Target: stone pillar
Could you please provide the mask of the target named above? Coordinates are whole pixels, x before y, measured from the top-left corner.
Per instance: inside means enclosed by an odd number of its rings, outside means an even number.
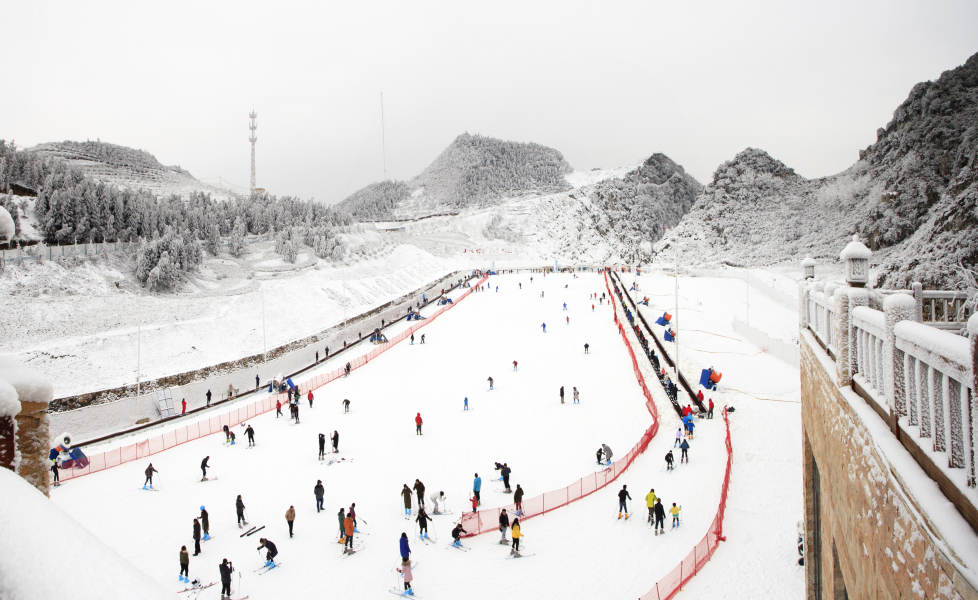
[[[4,381],[16,391],[21,407],[15,418],[16,432],[16,450],[19,460],[16,471],[19,475],[45,494],[49,494],[51,477],[50,463],[47,457],[50,449],[50,437],[47,411],[48,405],[53,398],[53,385],[35,369],[28,368],[10,356],[0,356],[0,381]]]
[[[799,302],[798,310],[799,318],[799,326],[802,331],[808,327],[808,321],[809,317],[808,312],[809,294],[812,293],[810,284],[807,280],[799,283],[799,294],[798,292]]]
[[[913,282],[912,285],[913,297],[915,301],[915,311],[914,320],[919,323],[923,323],[923,305],[922,284],[919,282]]]
[[[21,411],[21,407],[16,390],[6,381],[0,380],[0,468],[16,471],[19,462],[17,453],[16,438],[17,429],[15,417]]]
[[[835,305],[835,321],[834,344],[836,352],[837,384],[841,387],[850,386],[852,374],[851,368],[850,349],[851,324],[850,305],[848,294],[852,288],[840,288],[835,289],[833,296]]]
[[[883,373],[882,374],[885,396],[890,409],[891,421],[891,428],[895,433],[898,428],[898,418],[907,415],[903,353],[896,348],[896,339],[894,328],[898,322],[906,320],[913,320],[915,308],[914,298],[906,294],[893,294],[885,298],[883,305],[884,317]]]

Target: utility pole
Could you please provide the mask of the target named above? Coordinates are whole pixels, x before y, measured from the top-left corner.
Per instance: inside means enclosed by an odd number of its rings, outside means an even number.
[[[266,324],[265,309],[264,294],[263,287],[260,287],[260,292],[262,312],[263,340],[263,361],[267,361],[267,341]]]
[[[253,109],[249,115],[251,120],[249,126],[251,133],[249,139],[251,146],[251,170],[250,193],[254,194],[256,187],[256,167],[255,163],[257,135],[256,134],[257,124],[256,122],[257,114]]]
[[[140,394],[141,372],[141,297],[137,294],[137,392],[136,397],[138,398]]]
[[[386,178],[387,175],[386,170],[386,150],[385,127],[384,114],[383,95],[381,91],[380,100],[381,98],[382,124],[382,147],[383,163],[384,177]]]
[[[679,335],[679,303],[678,294],[679,272],[681,254],[680,245],[677,238],[676,247],[675,284],[675,329],[674,340],[676,344],[676,379],[678,384],[680,376],[680,343],[678,339]]]

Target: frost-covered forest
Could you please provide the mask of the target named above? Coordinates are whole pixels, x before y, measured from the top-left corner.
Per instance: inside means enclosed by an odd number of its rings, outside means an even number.
[[[528,192],[550,193],[570,189],[563,175],[573,171],[559,151],[538,144],[506,141],[479,135],[466,134],[459,136],[418,176],[408,182],[388,181],[377,183],[362,189],[340,202],[337,206],[347,210],[359,221],[381,220],[395,218],[399,204],[414,201],[429,208],[429,212],[463,209],[474,206],[484,206],[504,197],[512,197]]]

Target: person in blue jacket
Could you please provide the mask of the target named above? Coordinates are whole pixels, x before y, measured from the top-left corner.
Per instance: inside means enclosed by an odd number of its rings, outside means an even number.
[[[411,551],[409,545],[409,541],[406,533],[402,532],[400,539],[400,554],[403,562],[407,562]]]
[[[680,445],[681,453],[681,462],[686,462],[688,465],[688,454],[687,454],[689,447],[688,441],[684,439]]]
[[[689,440],[694,438],[694,430],[695,426],[696,426],[691,417],[688,417],[689,421],[687,425],[688,435]]]
[[[543,333],[546,333],[546,324],[544,323],[542,323],[542,327]]]
[[[476,498],[478,504],[481,505],[481,494],[480,496],[482,480],[478,475],[478,473],[475,473],[473,485],[473,491]]]

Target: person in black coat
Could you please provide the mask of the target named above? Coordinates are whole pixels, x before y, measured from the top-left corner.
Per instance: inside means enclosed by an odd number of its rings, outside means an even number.
[[[506,511],[506,509],[502,509],[499,518],[499,529],[501,533],[501,539],[500,543],[507,543],[506,536],[506,531],[510,524],[509,517]]]
[[[225,597],[230,598],[231,594],[231,575],[234,571],[233,564],[225,558],[219,566],[220,574],[222,585],[222,599]]]
[[[508,464],[504,463],[503,467],[501,470],[501,474],[505,487],[506,492],[511,492],[509,480],[511,470],[508,466]]]
[[[654,507],[654,513],[655,521],[654,528],[657,535],[660,530],[664,533],[664,525],[665,511],[663,505],[662,507],[661,499],[657,499],[656,503]]]
[[[270,566],[278,552],[276,547],[274,543],[264,538],[260,538],[260,545],[258,549],[259,551],[263,548],[267,549],[266,556],[267,561],[265,566]]]
[[[628,515],[626,499],[631,500],[630,494],[627,490],[627,485],[623,485],[622,489],[618,492],[619,506],[619,518],[621,518],[623,511],[627,520]]]
[[[317,513],[323,509],[324,495],[324,487],[321,480],[317,480],[317,484],[314,488],[314,494],[316,499],[317,507]]]
[[[320,433],[318,440],[319,446],[319,450],[318,459],[324,459],[324,453],[326,437],[324,433]]]
[[[202,472],[202,479],[205,480],[207,479],[207,470],[208,466],[209,456],[206,456],[202,461],[200,465]]]
[[[193,522],[193,537],[195,544],[195,548],[194,557],[200,554],[201,527],[198,519],[196,517]]]

